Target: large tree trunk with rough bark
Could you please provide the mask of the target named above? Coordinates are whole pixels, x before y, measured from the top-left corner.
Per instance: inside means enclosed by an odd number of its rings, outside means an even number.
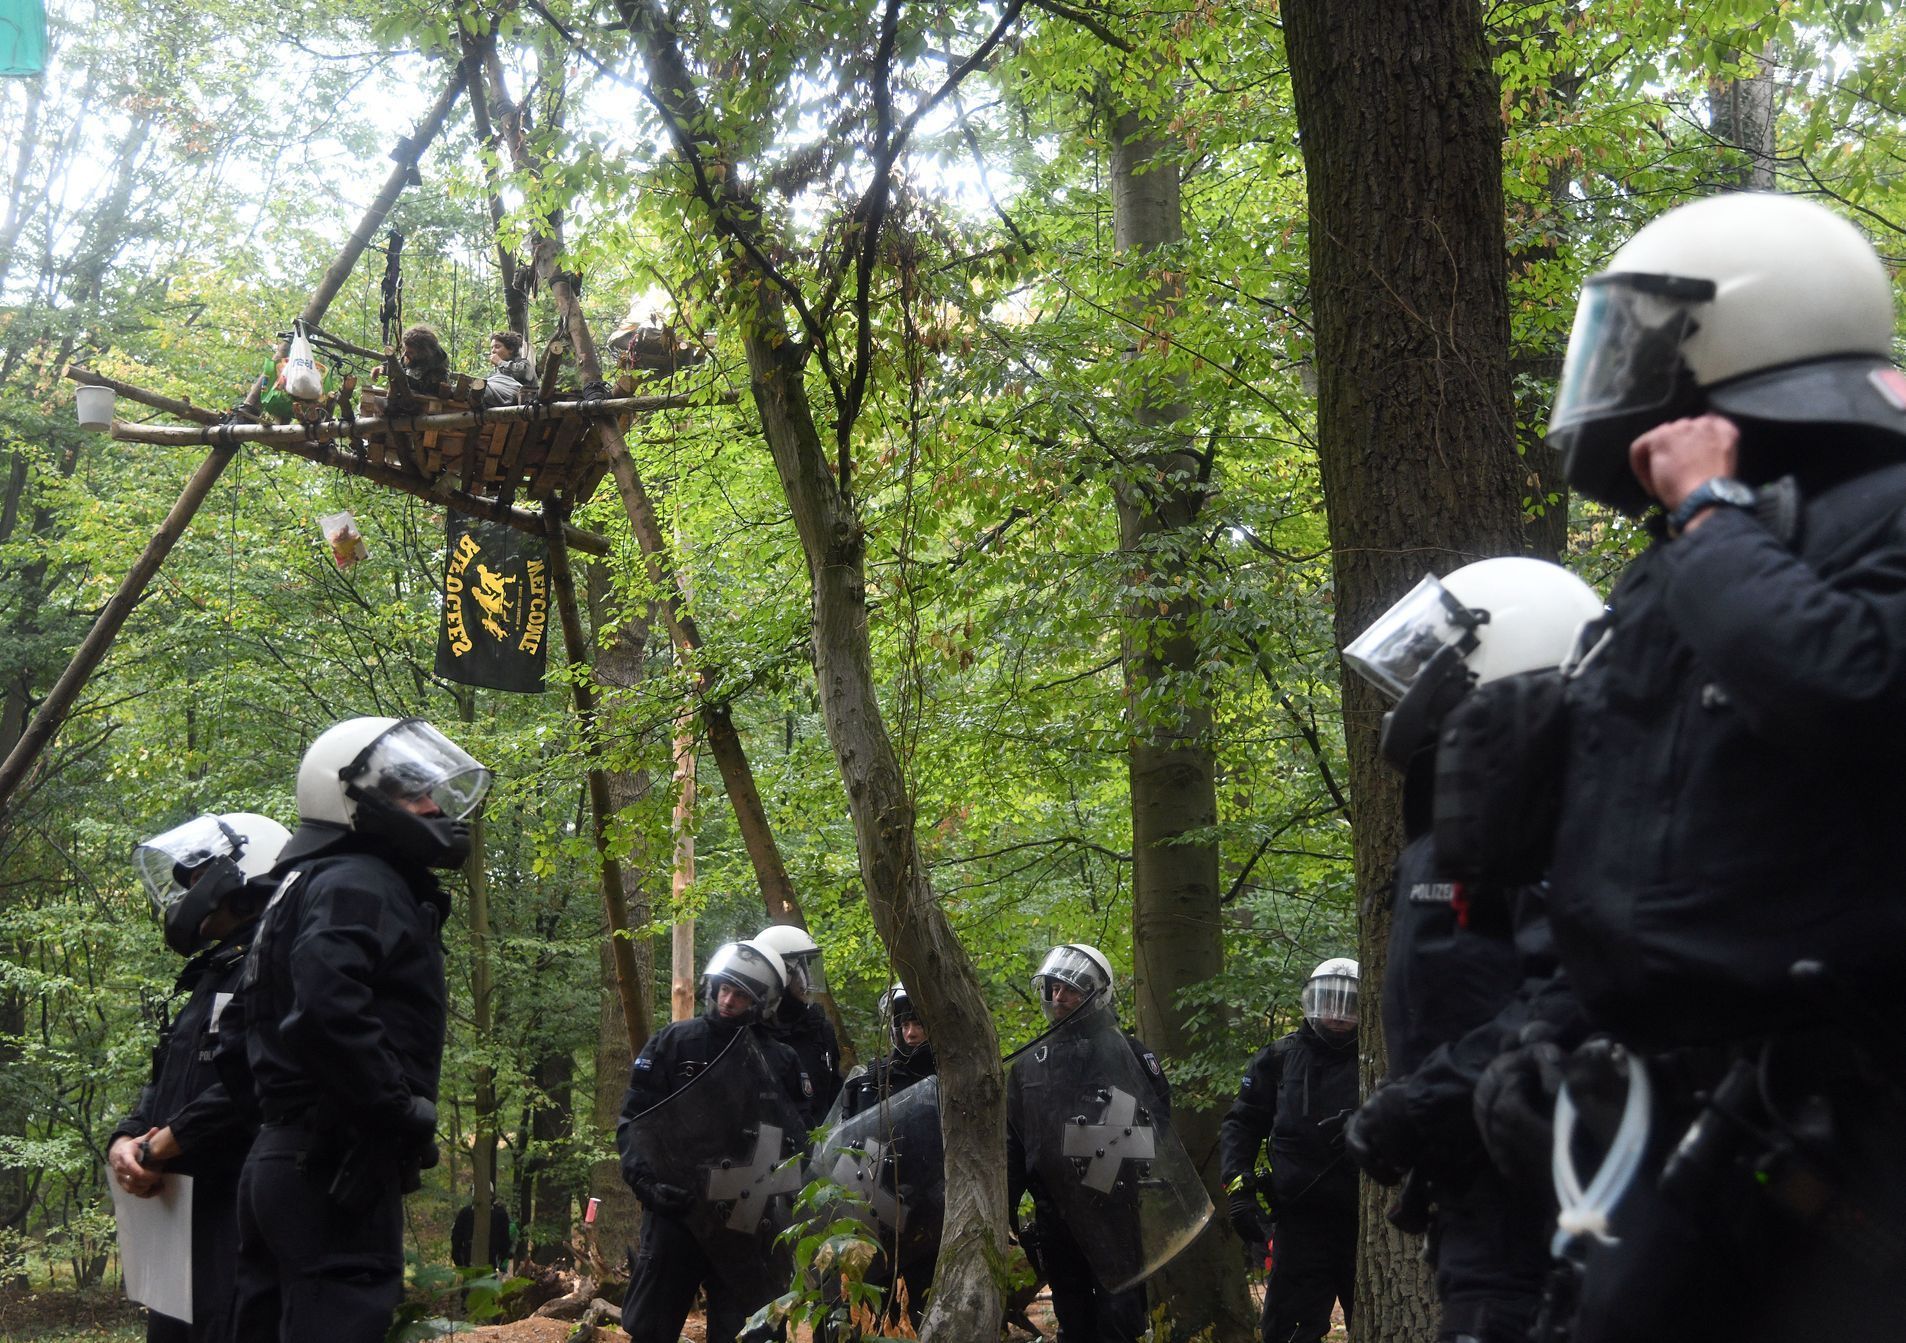
[[[1216,824],[1216,771],[1208,696],[1186,697],[1158,710],[1142,711],[1142,692],[1149,686],[1196,677],[1201,663],[1196,627],[1202,608],[1194,559],[1202,543],[1197,523],[1207,496],[1208,460],[1186,442],[1179,426],[1187,414],[1172,385],[1156,386],[1140,375],[1130,388],[1138,437],[1117,490],[1121,542],[1135,587],[1154,594],[1167,582],[1176,593],[1162,604],[1151,594],[1127,601],[1124,671],[1132,730],[1128,767],[1133,836],[1133,952],[1138,1034],[1169,1064],[1190,1055],[1196,1045],[1177,992],[1216,975],[1224,964],[1218,850],[1210,829]],[[1114,245],[1119,252],[1150,252],[1183,240],[1179,166],[1155,126],[1133,112],[1116,112],[1110,117]],[[1223,1341],[1249,1339],[1252,1322],[1237,1248],[1222,1220],[1214,1218],[1203,1235],[1153,1281],[1154,1300],[1169,1301],[1174,1337],[1185,1338],[1209,1328]],[[1215,1203],[1222,1204],[1217,1106],[1180,1103],[1172,1118]],[[1160,279],[1137,300],[1138,319],[1148,330],[1168,328],[1182,285]]]
[[[756,406],[808,562],[813,594],[813,655],[823,717],[848,796],[863,883],[877,931],[932,1031],[940,1080],[946,1153],[946,1232],[922,1337],[944,1343],[992,1338],[998,1330],[1003,1301],[996,1269],[1002,1255],[1005,1220],[1004,1085],[996,1032],[975,970],[934,895],[917,846],[913,802],[882,714],[872,670],[865,585],[865,536],[851,501],[836,483],[822,437],[808,405],[798,344],[791,340],[774,295],[763,292],[752,301],[744,334]]]
[[[1424,574],[1523,549],[1523,475],[1514,451],[1500,163],[1499,89],[1485,44],[1480,6],[1469,0],[1290,0],[1283,14],[1308,185],[1312,307],[1315,326],[1320,464],[1330,520],[1339,647]],[[1345,673],[1343,687],[1364,989],[1362,1038],[1366,1087],[1386,1066],[1379,1018],[1392,866],[1401,841],[1400,781],[1377,754],[1378,727],[1385,704],[1365,682]],[[1366,1181],[1359,1269],[1357,1336],[1384,1341],[1433,1337],[1437,1312],[1417,1241],[1397,1234],[1381,1216],[1384,1201]]]

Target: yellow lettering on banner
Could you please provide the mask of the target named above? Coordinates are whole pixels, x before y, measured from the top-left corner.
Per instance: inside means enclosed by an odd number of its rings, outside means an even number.
[[[527,583],[529,594],[524,632],[517,646],[520,651],[533,654],[539,650],[545,633],[547,614],[547,584],[544,562],[530,558],[527,562]]]
[[[461,576],[480,551],[480,545],[467,533],[460,537],[448,564],[444,581],[445,627],[450,649],[454,656],[461,657],[471,651],[473,643],[466,626],[461,593],[465,590]]]

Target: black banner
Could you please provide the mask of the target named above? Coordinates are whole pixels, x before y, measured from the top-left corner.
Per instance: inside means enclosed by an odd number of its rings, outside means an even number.
[[[451,513],[448,518],[440,635],[435,668],[438,675],[465,684],[515,692],[533,693],[542,691],[550,596],[545,543],[501,524]]]

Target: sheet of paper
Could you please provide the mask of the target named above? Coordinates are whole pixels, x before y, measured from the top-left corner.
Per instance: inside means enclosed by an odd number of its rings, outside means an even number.
[[[168,1174],[158,1195],[145,1199],[137,1198],[112,1181],[122,1273],[128,1298],[152,1310],[188,1323],[192,1321],[191,1235],[193,1191],[192,1177]]]

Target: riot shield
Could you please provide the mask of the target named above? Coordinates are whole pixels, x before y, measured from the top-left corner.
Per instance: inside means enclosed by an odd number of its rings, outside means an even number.
[[[1010,1058],[1009,1095],[1030,1175],[1057,1208],[1100,1284],[1108,1291],[1124,1291],[1151,1276],[1190,1244],[1211,1216],[1212,1206],[1192,1161],[1156,1101],[1155,1081],[1139,1062],[1109,1008],[1089,1007],[1067,1018]]]
[[[833,1125],[811,1154],[812,1170],[859,1196],[853,1212],[866,1222],[894,1263],[915,1263],[937,1257],[944,1216],[944,1156],[937,1077],[928,1077]]]
[[[805,1180],[800,1161],[783,1164],[801,1152],[805,1133],[797,1108],[766,1059],[752,1029],[743,1028],[707,1068],[661,1102],[628,1122],[631,1150],[659,1181],[691,1192],[696,1202],[680,1216],[729,1287],[752,1311],[787,1290],[793,1276],[791,1253],[776,1238],[791,1222],[791,1203]]]

